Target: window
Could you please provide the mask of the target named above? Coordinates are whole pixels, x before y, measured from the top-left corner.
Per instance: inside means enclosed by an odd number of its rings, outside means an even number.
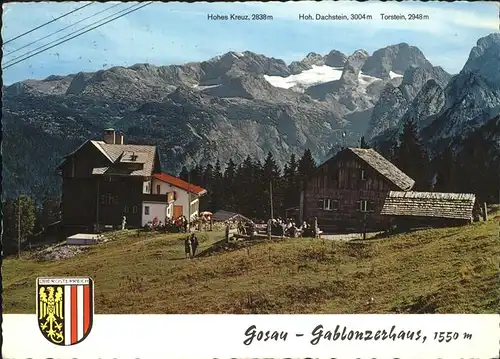
[[[323,209],[324,207],[324,201],[323,199],[319,199],[318,204],[318,208]]]
[[[157,193],[158,194],[162,193],[161,192],[161,187],[158,183],[157,187],[156,185]]]
[[[339,206],[338,202],[337,200],[329,199],[324,199],[323,201],[324,205],[323,209],[326,210],[330,211],[334,210],[338,210]]]
[[[137,213],[137,207],[135,204],[132,208],[132,213],[135,213],[133,214]]]
[[[126,204],[124,207],[124,213],[128,213],[129,212],[129,208]]]
[[[144,209],[144,213],[145,215],[149,215],[150,213],[150,208],[149,206],[145,206]]]
[[[360,200],[359,202],[358,200],[359,206],[359,211],[364,212],[373,212],[375,207],[374,204],[374,202],[365,200]]]
[[[364,170],[362,168],[360,171],[360,179],[362,180],[366,180],[366,174]]]
[[[102,194],[100,198],[100,203],[103,205],[114,205],[118,203],[118,198],[117,196],[113,196],[110,194]]]

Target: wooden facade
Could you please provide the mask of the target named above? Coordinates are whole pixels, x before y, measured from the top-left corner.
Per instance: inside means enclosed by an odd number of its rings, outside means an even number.
[[[89,231],[102,228],[108,224],[118,228],[121,224],[123,215],[127,217],[127,227],[137,228],[141,227],[142,205],[144,194],[144,183],[151,180],[153,174],[161,171],[158,153],[155,146],[123,145],[123,137],[113,135],[112,139],[118,138],[120,142],[116,143],[108,143],[100,141],[87,141],[75,151],[67,156],[58,168],[62,177],[62,195],[61,200],[62,222],[65,227],[74,228],[80,231]],[[139,158],[144,154],[143,159],[137,163],[130,163],[124,160],[124,155],[132,151],[137,153]],[[108,142],[110,137],[108,133]]]
[[[398,169],[374,150],[368,149],[346,148],[317,168],[315,174],[307,180],[302,198],[302,207],[301,212],[304,220],[312,220],[316,216],[320,228],[327,232],[362,231],[363,229],[370,230],[383,230],[388,228],[390,221],[387,217],[380,214],[387,194],[392,190],[409,190],[415,182]]]

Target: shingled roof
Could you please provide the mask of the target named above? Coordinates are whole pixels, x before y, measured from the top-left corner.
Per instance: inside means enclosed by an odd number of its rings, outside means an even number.
[[[382,215],[399,216],[409,216],[428,217],[469,220],[472,216],[472,213],[475,202],[475,195],[466,193],[449,193],[427,192],[413,192],[391,191],[386,198],[381,213]]]
[[[94,145],[110,159],[112,163],[107,169],[103,171],[103,168],[95,168],[95,174],[116,175],[141,176],[145,177],[150,176],[153,170],[156,152],[156,146],[146,145],[114,144],[109,144],[102,141],[91,141]],[[130,161],[130,155],[135,153],[135,163],[142,165],[142,168],[132,169],[128,170],[124,164],[134,163],[134,161]]]
[[[135,176],[141,176],[145,177],[150,176],[153,171],[156,153],[156,146],[146,145],[114,144],[109,144],[102,141],[88,140],[73,152],[65,156],[64,161],[56,168],[60,168],[66,163],[67,159],[74,155],[82,148],[89,143],[93,145],[97,149],[109,160],[109,164],[105,166],[93,168],[92,174],[97,175],[112,175]],[[128,165],[136,162],[139,166],[132,168]]]
[[[388,160],[373,149],[351,148],[346,148],[362,160],[376,171],[386,178],[400,189],[404,191],[410,190],[415,185],[415,181],[403,172]]]
[[[231,212],[223,210],[218,210],[220,211],[215,212],[212,217],[213,221],[218,222],[220,222],[238,220],[250,221],[248,218],[238,213]]]

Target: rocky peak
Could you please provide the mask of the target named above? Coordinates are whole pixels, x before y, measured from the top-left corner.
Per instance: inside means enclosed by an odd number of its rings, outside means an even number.
[[[442,84],[434,79],[429,79],[414,98],[406,113],[403,117],[399,124],[400,130],[402,130],[403,124],[409,121],[417,124],[417,128],[420,130],[429,125],[434,119],[434,115],[438,114],[441,110],[445,101],[444,93]]]
[[[332,50],[331,52],[326,55],[324,60],[325,64],[325,65],[333,67],[342,67],[344,66],[347,59],[347,56],[341,52],[336,50]]]
[[[354,85],[358,84],[359,73],[365,62],[369,57],[368,53],[364,50],[356,50],[353,54],[348,57],[345,63],[342,75],[340,80],[342,84],[349,85]]]
[[[401,44],[392,45],[375,51],[366,61],[362,69],[362,72],[371,76],[380,77],[380,78],[389,77],[391,71],[398,74],[402,74],[411,66],[423,68],[431,68],[432,64],[427,60],[421,50],[416,47],[408,45],[407,43],[399,43]]]
[[[312,65],[320,66],[326,64],[323,56],[314,52],[310,52],[305,58],[299,61],[293,61],[288,67],[291,74],[298,74],[304,71],[312,69]]]
[[[66,92],[67,95],[74,94],[78,94],[82,92],[86,86],[88,82],[93,75],[93,73],[89,73],[79,72],[73,79],[70,84]]]
[[[410,66],[404,73],[400,87],[403,94],[407,99],[408,101],[412,101],[428,81],[432,79],[442,88],[446,87],[452,76],[438,66],[429,68],[421,68],[413,66]]]
[[[390,83],[386,85],[379,98],[379,100],[374,106],[368,129],[366,136],[370,139],[393,127],[397,126],[398,122],[405,113],[408,105],[408,101],[400,89]]]
[[[485,37],[479,39],[476,46],[471,51],[468,59],[461,73],[473,72],[485,78],[490,85],[498,86],[500,83],[500,33],[493,33]]]
[[[241,76],[246,73],[250,73],[258,75],[281,76],[285,77],[290,75],[290,71],[283,60],[268,57],[248,51],[243,53],[233,52],[229,52],[223,55],[201,63],[201,67],[204,72],[203,81],[207,84],[214,84],[221,83],[222,79],[230,77],[233,78]]]

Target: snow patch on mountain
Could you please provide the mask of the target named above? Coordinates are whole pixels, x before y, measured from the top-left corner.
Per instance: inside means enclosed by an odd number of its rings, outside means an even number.
[[[307,87],[333,81],[339,80],[341,77],[343,69],[339,67],[332,67],[324,65],[322,66],[312,65],[312,69],[304,71],[298,74],[292,75],[286,77],[278,76],[272,76],[264,75],[264,77],[272,86],[287,89],[289,89],[295,86],[302,87]]]
[[[392,79],[400,77],[403,77],[403,75],[395,73],[396,72],[390,71],[389,74],[390,78]]]
[[[382,81],[381,79],[373,76],[366,75],[360,72],[358,76],[358,88],[362,93],[366,93],[366,90],[369,86],[378,81]]]
[[[219,87],[222,85],[220,84],[217,84],[213,85],[192,85],[193,89],[195,89],[199,91],[201,91],[213,88]]]

